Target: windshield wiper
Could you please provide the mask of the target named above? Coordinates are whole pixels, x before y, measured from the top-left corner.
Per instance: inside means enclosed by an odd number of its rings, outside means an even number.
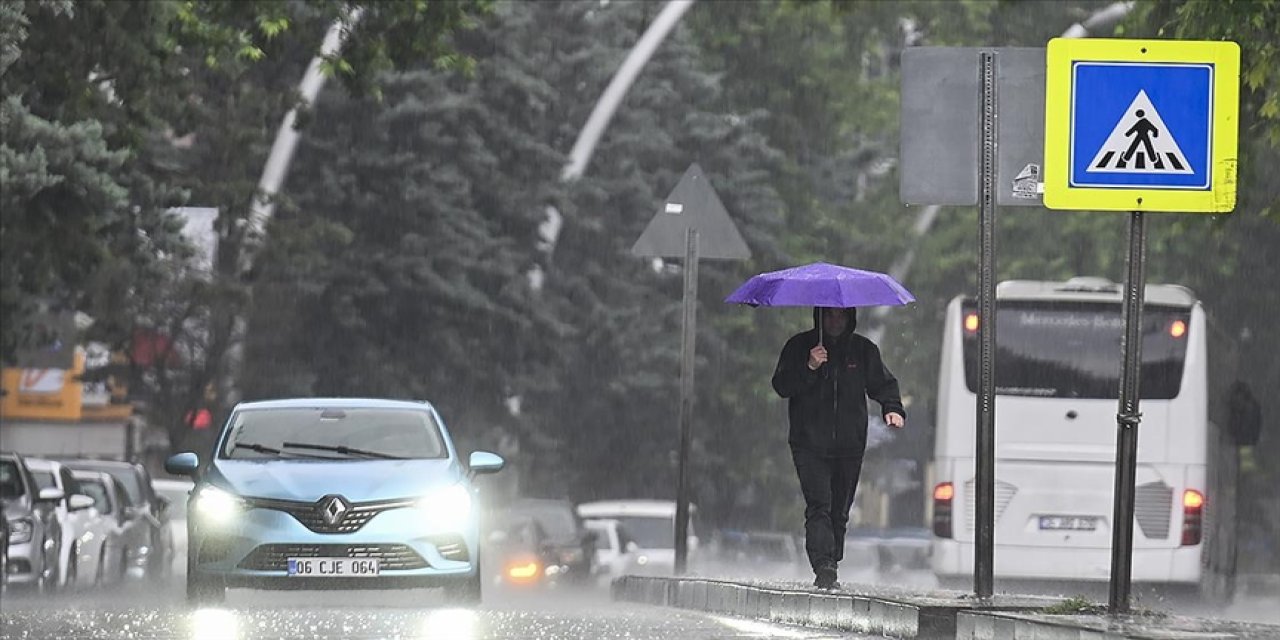
[[[292,442],[285,442],[281,445],[286,448],[309,449],[323,451],[329,451],[349,455],[361,455],[369,457],[384,459],[405,459],[404,457],[380,452],[349,447],[341,445],[328,445],[304,443]]]
[[[242,448],[250,450],[258,453],[273,454],[279,455],[284,453],[282,450],[268,446],[256,443],[245,443],[233,442],[233,446],[237,449]]]
[[[257,443],[233,443],[234,449],[244,448],[259,453],[281,455],[297,456],[320,459],[336,459],[323,456],[319,456],[289,452],[284,451],[280,449]]]

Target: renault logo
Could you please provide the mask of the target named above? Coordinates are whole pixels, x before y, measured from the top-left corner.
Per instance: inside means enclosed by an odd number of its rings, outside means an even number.
[[[334,495],[335,496],[327,496],[320,501],[322,505],[321,510],[324,521],[329,525],[335,525],[341,522],[350,508],[349,504],[343,497]]]

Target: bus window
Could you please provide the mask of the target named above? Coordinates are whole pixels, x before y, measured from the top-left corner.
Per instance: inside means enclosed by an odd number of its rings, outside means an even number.
[[[1114,399],[1118,398],[1123,322],[1120,305],[1072,302],[1001,301],[996,316],[996,392],[1002,395],[1065,398]],[[1142,399],[1172,399],[1178,395],[1182,379],[1190,314],[1189,309],[1147,305],[1143,313],[1142,375],[1140,389]],[[978,392],[980,371],[978,333],[965,326],[963,334],[966,381],[970,391]],[[964,306],[961,318],[968,318],[977,310],[971,302]]]

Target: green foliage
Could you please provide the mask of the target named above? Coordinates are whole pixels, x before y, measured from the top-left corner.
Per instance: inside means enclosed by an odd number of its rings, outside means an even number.
[[[1104,606],[1097,604],[1086,598],[1081,596],[1074,596],[1064,600],[1057,604],[1043,609],[1042,613],[1052,615],[1104,614],[1106,610]]]
[[[6,276],[0,280],[0,311],[6,319],[2,347],[6,355],[20,346],[25,318],[39,303],[74,309],[78,300],[70,294],[99,266],[112,247],[102,239],[104,235],[117,241],[129,195],[116,176],[127,154],[107,147],[100,124],[88,120],[65,126],[33,115],[15,95],[0,102],[0,183],[4,184],[0,201],[0,269]]]
[[[1241,76],[1243,127],[1244,139],[1255,133],[1265,138],[1272,148],[1280,147],[1280,26],[1280,3],[1275,0],[1223,0],[1215,2],[1180,0],[1161,0],[1142,4],[1133,21],[1139,31],[1154,31],[1155,37],[1186,39],[1235,41],[1241,46]]]

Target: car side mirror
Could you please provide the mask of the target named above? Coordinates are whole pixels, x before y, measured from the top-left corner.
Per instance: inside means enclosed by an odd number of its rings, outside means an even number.
[[[56,487],[47,487],[40,490],[38,494],[38,500],[42,502],[57,502],[62,500],[67,496],[63,490]]]
[[[68,506],[70,511],[79,511],[87,509],[94,506],[95,502],[93,498],[89,496],[80,494],[75,494],[70,497]]]
[[[626,553],[633,553],[638,552],[640,548],[635,541],[628,541],[625,547]]]
[[[182,452],[169,457],[166,461],[164,467],[167,472],[173,475],[177,475],[194,476],[199,466],[199,457],[194,452]]]
[[[492,474],[501,471],[505,466],[505,460],[496,454],[485,451],[477,451],[470,454],[468,465],[472,474]]]

